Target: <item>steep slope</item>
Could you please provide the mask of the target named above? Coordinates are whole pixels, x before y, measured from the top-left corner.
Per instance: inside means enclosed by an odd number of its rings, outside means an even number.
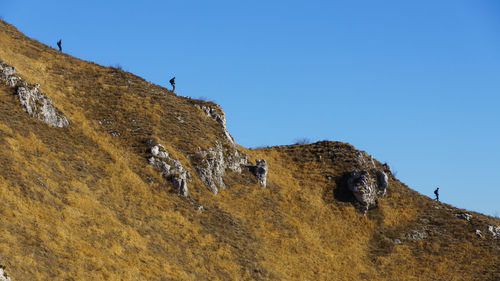
[[[182,97],[120,69],[101,66],[66,55],[25,36],[9,24],[0,21],[0,61],[15,68],[15,76],[23,80],[21,84],[7,85],[4,80],[0,86],[0,262],[13,280],[359,280],[500,280],[500,237],[496,238],[487,227],[500,225],[498,219],[471,212],[471,220],[458,218],[457,214],[466,212],[418,194],[397,180],[387,167],[346,143],[324,141],[313,144],[247,149],[236,145],[226,131],[222,110],[214,103]],[[360,204],[346,186],[349,173],[355,170],[387,171],[388,189],[364,215],[359,209]],[[29,115],[19,101],[18,90],[24,82],[29,89],[38,88],[69,121],[66,127],[54,127]],[[263,188],[246,166],[264,158],[268,166],[267,187]],[[189,195],[183,196],[178,190],[181,181],[187,185]],[[482,238],[475,233],[480,229]]]

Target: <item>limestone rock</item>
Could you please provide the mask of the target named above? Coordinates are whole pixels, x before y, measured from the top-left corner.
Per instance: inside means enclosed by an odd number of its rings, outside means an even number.
[[[189,173],[184,169],[180,161],[169,156],[169,154],[163,145],[157,144],[150,149],[151,157],[149,157],[148,162],[151,165],[158,168],[162,171],[162,176],[166,179],[171,180],[172,183],[175,190],[177,190],[180,195],[187,197],[189,193],[188,190],[187,182],[190,177]]]
[[[395,239],[391,239],[389,240],[396,244],[401,244],[402,242],[400,239],[396,238]]]
[[[256,165],[255,166],[249,165],[247,166],[252,173],[256,176],[259,183],[262,187],[266,187],[267,176],[268,172],[268,167],[266,162],[263,158],[262,160],[257,159],[256,161]]]
[[[362,203],[362,211],[366,212],[371,205],[375,205],[376,191],[376,184],[374,179],[369,175],[368,171],[364,170],[355,170],[350,173],[347,181],[347,185],[348,189],[352,192],[358,202]]]
[[[364,214],[371,206],[376,205],[376,197],[385,197],[388,184],[388,178],[384,171],[378,170],[375,175],[371,175],[367,170],[358,170],[356,169],[348,174],[347,181],[347,186],[348,190],[352,192],[357,201],[361,203],[361,210]]]
[[[455,215],[459,218],[462,219],[469,221],[470,221],[470,220],[473,216],[467,213],[459,213]]]
[[[481,231],[478,229],[476,229],[475,232],[476,235],[480,238],[483,236]]]
[[[0,81],[4,82],[6,86],[14,87],[21,84],[22,82],[21,78],[14,75],[16,73],[15,68],[6,64],[2,62],[0,62]]]
[[[0,265],[0,281],[11,281],[11,279],[7,274],[5,271],[4,267]]]
[[[427,232],[424,231],[420,232],[416,230],[414,230],[409,234],[408,233],[407,237],[414,240],[418,240],[427,238],[428,236]]]
[[[32,87],[27,83],[22,81],[21,77],[13,76],[16,72],[14,68],[0,61],[0,81],[4,81],[6,85],[13,87],[17,87],[17,94],[21,104],[29,115],[38,119],[48,124],[53,127],[65,127],[69,125],[69,123],[66,116],[52,104],[52,100],[47,96],[41,93],[38,89],[40,85],[37,83]]]
[[[225,149],[217,140],[215,143],[215,148],[208,148],[206,151],[199,147],[198,155],[202,159],[200,164],[195,167],[201,179],[209,188],[214,194],[218,193],[220,188],[225,188],[226,186],[223,179],[225,174],[226,169],[230,169],[236,172],[241,172],[241,166],[247,163],[246,157],[240,155],[240,153],[235,149]]]
[[[219,188],[226,188],[225,184],[223,180],[226,165],[223,152],[222,147],[217,141],[214,148],[216,149],[210,148],[206,151],[199,148],[199,153],[203,156],[202,165],[196,167],[197,172],[198,170],[199,175],[202,180],[210,189],[214,194],[218,194]]]
[[[55,107],[54,107],[50,98],[39,92],[38,87],[31,88],[27,85],[17,88],[17,93],[19,100],[21,104],[29,115],[38,119],[48,124],[53,127],[65,127],[69,125],[67,118]]]
[[[234,140],[227,130],[226,125],[225,115],[221,108],[219,106],[218,109],[221,113],[219,114],[216,109],[213,108],[202,104],[201,108],[207,115],[208,116],[213,118],[220,124],[227,139],[229,143],[230,143],[234,146],[236,145],[235,144]]]
[[[500,238],[500,226],[495,226],[490,225],[489,224],[488,229],[492,234],[494,239],[495,238]]]
[[[383,171],[382,170],[378,170],[376,173],[377,181],[377,188],[385,194],[385,192],[388,186],[388,178],[387,174]]]

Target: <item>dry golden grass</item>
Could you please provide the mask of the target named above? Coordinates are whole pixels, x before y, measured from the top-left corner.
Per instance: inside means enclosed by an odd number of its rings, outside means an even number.
[[[206,148],[225,138],[219,124],[204,114],[196,105],[214,105],[209,102],[184,98],[129,73],[110,67],[104,67],[63,54],[23,35],[13,27],[0,21],[0,60],[16,67],[19,74],[29,83],[41,83],[41,88],[70,119],[70,127],[62,129],[52,128],[28,116],[20,106],[11,88],[0,85],[0,261],[14,280],[500,280],[500,239],[493,240],[486,229],[488,224],[500,225],[500,220],[475,213],[471,223],[456,218],[457,209],[434,201],[413,191],[391,176],[387,198],[379,200],[377,207],[362,215],[348,198],[337,192],[343,175],[359,165],[355,160],[359,152],[347,143],[331,142],[253,149],[239,148],[252,160],[265,158],[269,166],[268,189],[261,188],[249,172],[228,173],[225,180],[228,188],[215,196],[201,183],[191,162],[198,147]],[[147,165],[147,140],[152,138],[164,145],[173,157],[180,160],[193,176],[189,199],[179,198],[155,168]],[[424,226],[429,234],[428,238],[416,241],[402,237]],[[486,236],[480,239],[472,233],[477,228]],[[395,238],[403,239],[401,245],[390,241]],[[113,137],[110,132],[119,132],[121,136]],[[195,210],[202,204],[204,211]]]

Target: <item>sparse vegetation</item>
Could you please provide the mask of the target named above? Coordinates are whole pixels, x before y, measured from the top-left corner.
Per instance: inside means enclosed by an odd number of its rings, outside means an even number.
[[[0,217],[0,263],[5,265],[12,280],[342,280],[500,280],[500,239],[492,239],[485,225],[500,225],[499,219],[472,212],[473,218],[470,222],[456,218],[455,213],[461,211],[449,205],[436,202],[408,188],[393,176],[389,177],[388,197],[378,201],[378,206],[363,216],[349,200],[340,200],[334,195],[342,175],[356,168],[358,151],[347,143],[325,141],[254,149],[239,148],[252,161],[265,158],[269,168],[268,188],[261,188],[249,172],[228,172],[225,179],[227,187],[215,197],[199,179],[194,165],[201,160],[198,147],[205,149],[224,138],[220,125],[201,110],[200,105],[214,105],[210,102],[180,97],[139,77],[71,57],[24,36],[11,25],[0,21],[0,59],[14,66],[23,78],[31,83],[41,83],[41,88],[71,120],[71,125],[63,129],[54,129],[29,117],[22,109],[9,87],[0,84]],[[159,143],[191,173],[190,196],[186,199],[178,196],[157,170],[147,164],[148,148]],[[429,237],[419,240],[407,239],[412,230],[425,231]],[[480,239],[473,233],[478,228],[486,236]],[[118,137],[111,136],[110,131],[121,133]],[[376,167],[382,169],[382,164],[375,160]],[[400,239],[402,244],[395,244],[392,239]]]
[[[295,139],[295,140],[294,144],[299,145],[311,144],[309,143],[313,142],[308,138],[302,137],[304,138],[299,138]]]

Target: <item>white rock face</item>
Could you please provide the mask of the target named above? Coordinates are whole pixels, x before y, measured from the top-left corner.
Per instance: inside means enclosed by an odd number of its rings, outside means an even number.
[[[69,125],[67,118],[58,110],[54,107],[50,98],[44,95],[35,87],[32,89],[26,86],[27,87],[20,87],[16,90],[21,104],[29,115],[38,119],[48,124],[53,127],[65,127]]]
[[[223,113],[219,114],[218,114],[216,110],[213,108],[203,105],[202,104],[201,109],[208,115],[206,116],[214,118],[219,124],[221,124],[223,131],[229,143],[230,143],[234,146],[236,145],[235,144],[234,140],[227,130],[226,125],[225,115],[220,107],[218,109]]]
[[[166,179],[171,180],[173,186],[178,192],[181,196],[187,197],[189,194],[187,182],[190,177],[189,172],[186,171],[178,160],[170,157],[164,146],[160,144],[157,144],[150,149],[152,156],[148,159],[148,163],[153,166],[159,168],[162,172],[162,176]]]
[[[347,182],[347,187],[353,194],[357,201],[361,203],[362,207],[361,210],[364,214],[368,209],[369,207],[376,204],[376,197],[384,197],[386,194],[386,190],[388,186],[388,177],[384,172],[380,170],[376,172],[376,176],[372,176],[367,170],[354,170],[348,175]]]
[[[195,167],[201,179],[215,195],[222,189],[227,188],[223,180],[226,170],[229,169],[236,172],[241,173],[243,167],[247,164],[247,160],[246,156],[239,152],[234,140],[227,130],[226,125],[226,121],[224,113],[220,107],[215,104],[215,108],[205,105],[197,105],[208,117],[212,118],[218,123],[219,123],[224,134],[225,138],[214,143],[214,147],[202,148],[199,147],[198,155],[201,159],[200,163]]]
[[[14,68],[0,61],[0,81],[3,81],[7,85],[11,87],[17,87],[17,93],[20,103],[28,114],[48,124],[53,127],[65,127],[70,124],[64,114],[53,105],[51,99],[45,95],[38,91],[38,87],[41,86],[37,83],[31,87],[28,83],[23,82],[21,78],[14,75],[16,72]]]
[[[226,188],[223,178],[225,173],[226,163],[222,149],[222,146],[216,141],[215,149],[209,148],[206,152],[199,147],[199,152],[204,158],[202,161],[202,165],[196,167],[200,177],[202,180],[210,189],[214,194],[218,194],[219,188]]]
[[[3,81],[7,86],[14,87],[18,85],[22,84],[22,82],[21,78],[14,75],[16,73],[15,68],[6,64],[2,62],[0,62],[0,81]]]
[[[362,211],[366,212],[371,205],[375,205],[376,189],[376,183],[366,170],[355,170],[350,173],[347,182],[348,189],[352,192],[358,202],[362,203]]]
[[[471,220],[473,216],[467,213],[459,213],[455,215],[457,216],[457,217],[461,219],[463,219],[469,221]]]
[[[198,154],[202,157],[201,164],[195,167],[201,179],[209,188],[216,195],[222,187],[223,190],[226,186],[223,180],[226,170],[226,169],[230,169],[236,172],[241,172],[241,167],[246,165],[247,161],[246,157],[241,156],[237,149],[232,147],[228,149],[223,147],[217,140],[215,143],[215,148],[209,148],[206,150],[199,148]]]
[[[500,238],[500,226],[495,226],[490,225],[489,224],[488,229],[492,234],[494,239],[495,238]]]
[[[11,281],[10,277],[7,274],[4,270],[4,268],[0,266],[0,281]]]
[[[262,160],[257,159],[256,161],[256,165],[254,166],[250,166],[252,165],[247,166],[252,173],[256,176],[259,183],[262,187],[266,187],[267,183],[265,182],[267,181],[268,167],[266,162],[263,158]]]

